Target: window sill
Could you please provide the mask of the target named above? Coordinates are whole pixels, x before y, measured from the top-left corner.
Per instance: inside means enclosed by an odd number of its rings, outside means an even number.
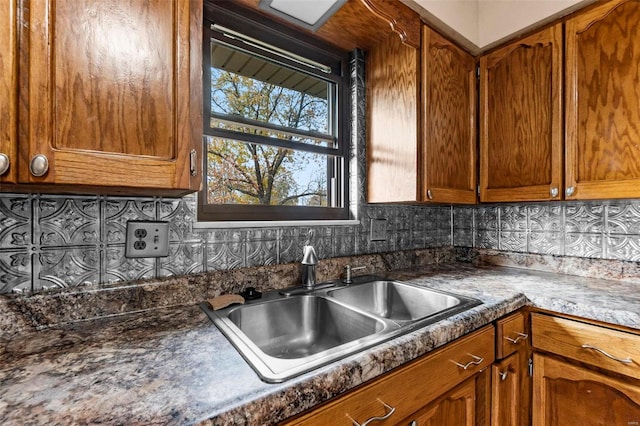
[[[289,227],[329,226],[353,226],[361,224],[358,220],[314,220],[310,221],[241,221],[232,222],[228,221],[212,222],[193,222],[193,230],[203,229],[201,230],[224,228],[224,229],[235,228],[266,228]]]

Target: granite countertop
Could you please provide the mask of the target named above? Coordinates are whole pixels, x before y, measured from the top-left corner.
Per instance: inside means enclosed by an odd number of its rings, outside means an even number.
[[[484,303],[470,310],[280,384],[265,384],[197,306],[164,308],[117,317],[70,324],[7,340],[0,359],[0,423],[4,425],[40,424],[272,424],[296,414],[489,323],[525,305],[607,322],[640,330],[640,294],[637,283],[575,276],[505,267],[476,267],[467,263],[449,263],[391,272],[389,277],[477,298]]]

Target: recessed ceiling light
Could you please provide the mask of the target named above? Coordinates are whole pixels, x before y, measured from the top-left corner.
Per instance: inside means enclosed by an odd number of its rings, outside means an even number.
[[[314,32],[328,20],[347,0],[261,0],[259,4],[260,8],[297,25],[308,29]]]

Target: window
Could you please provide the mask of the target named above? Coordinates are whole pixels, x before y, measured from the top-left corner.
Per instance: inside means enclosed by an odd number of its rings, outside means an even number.
[[[303,34],[267,21],[263,17],[227,2],[205,4],[203,61],[204,135],[204,174],[203,187],[198,198],[198,221],[348,219],[348,122],[348,105],[347,58],[345,53],[330,48]]]

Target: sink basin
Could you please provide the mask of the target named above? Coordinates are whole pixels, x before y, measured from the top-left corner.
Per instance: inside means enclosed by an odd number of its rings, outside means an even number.
[[[229,320],[241,331],[264,353],[273,357],[287,359],[306,357],[379,332],[384,329],[384,323],[374,318],[348,308],[329,299],[313,296],[299,296],[233,309],[228,316]]]
[[[339,281],[321,284],[317,289],[288,291],[283,295],[276,291],[263,293],[262,299],[248,301],[243,305],[237,305],[214,311],[208,303],[200,304],[202,309],[264,381],[274,383],[283,381],[412,331],[471,308],[481,303],[477,300],[399,282],[370,277],[365,279],[358,277],[359,284],[345,286]]]
[[[458,306],[462,302],[460,298],[455,296],[420,287],[409,285],[395,281],[378,280],[332,291],[327,294],[337,300],[349,305],[353,306],[382,317],[400,321],[412,321],[431,316]]]

